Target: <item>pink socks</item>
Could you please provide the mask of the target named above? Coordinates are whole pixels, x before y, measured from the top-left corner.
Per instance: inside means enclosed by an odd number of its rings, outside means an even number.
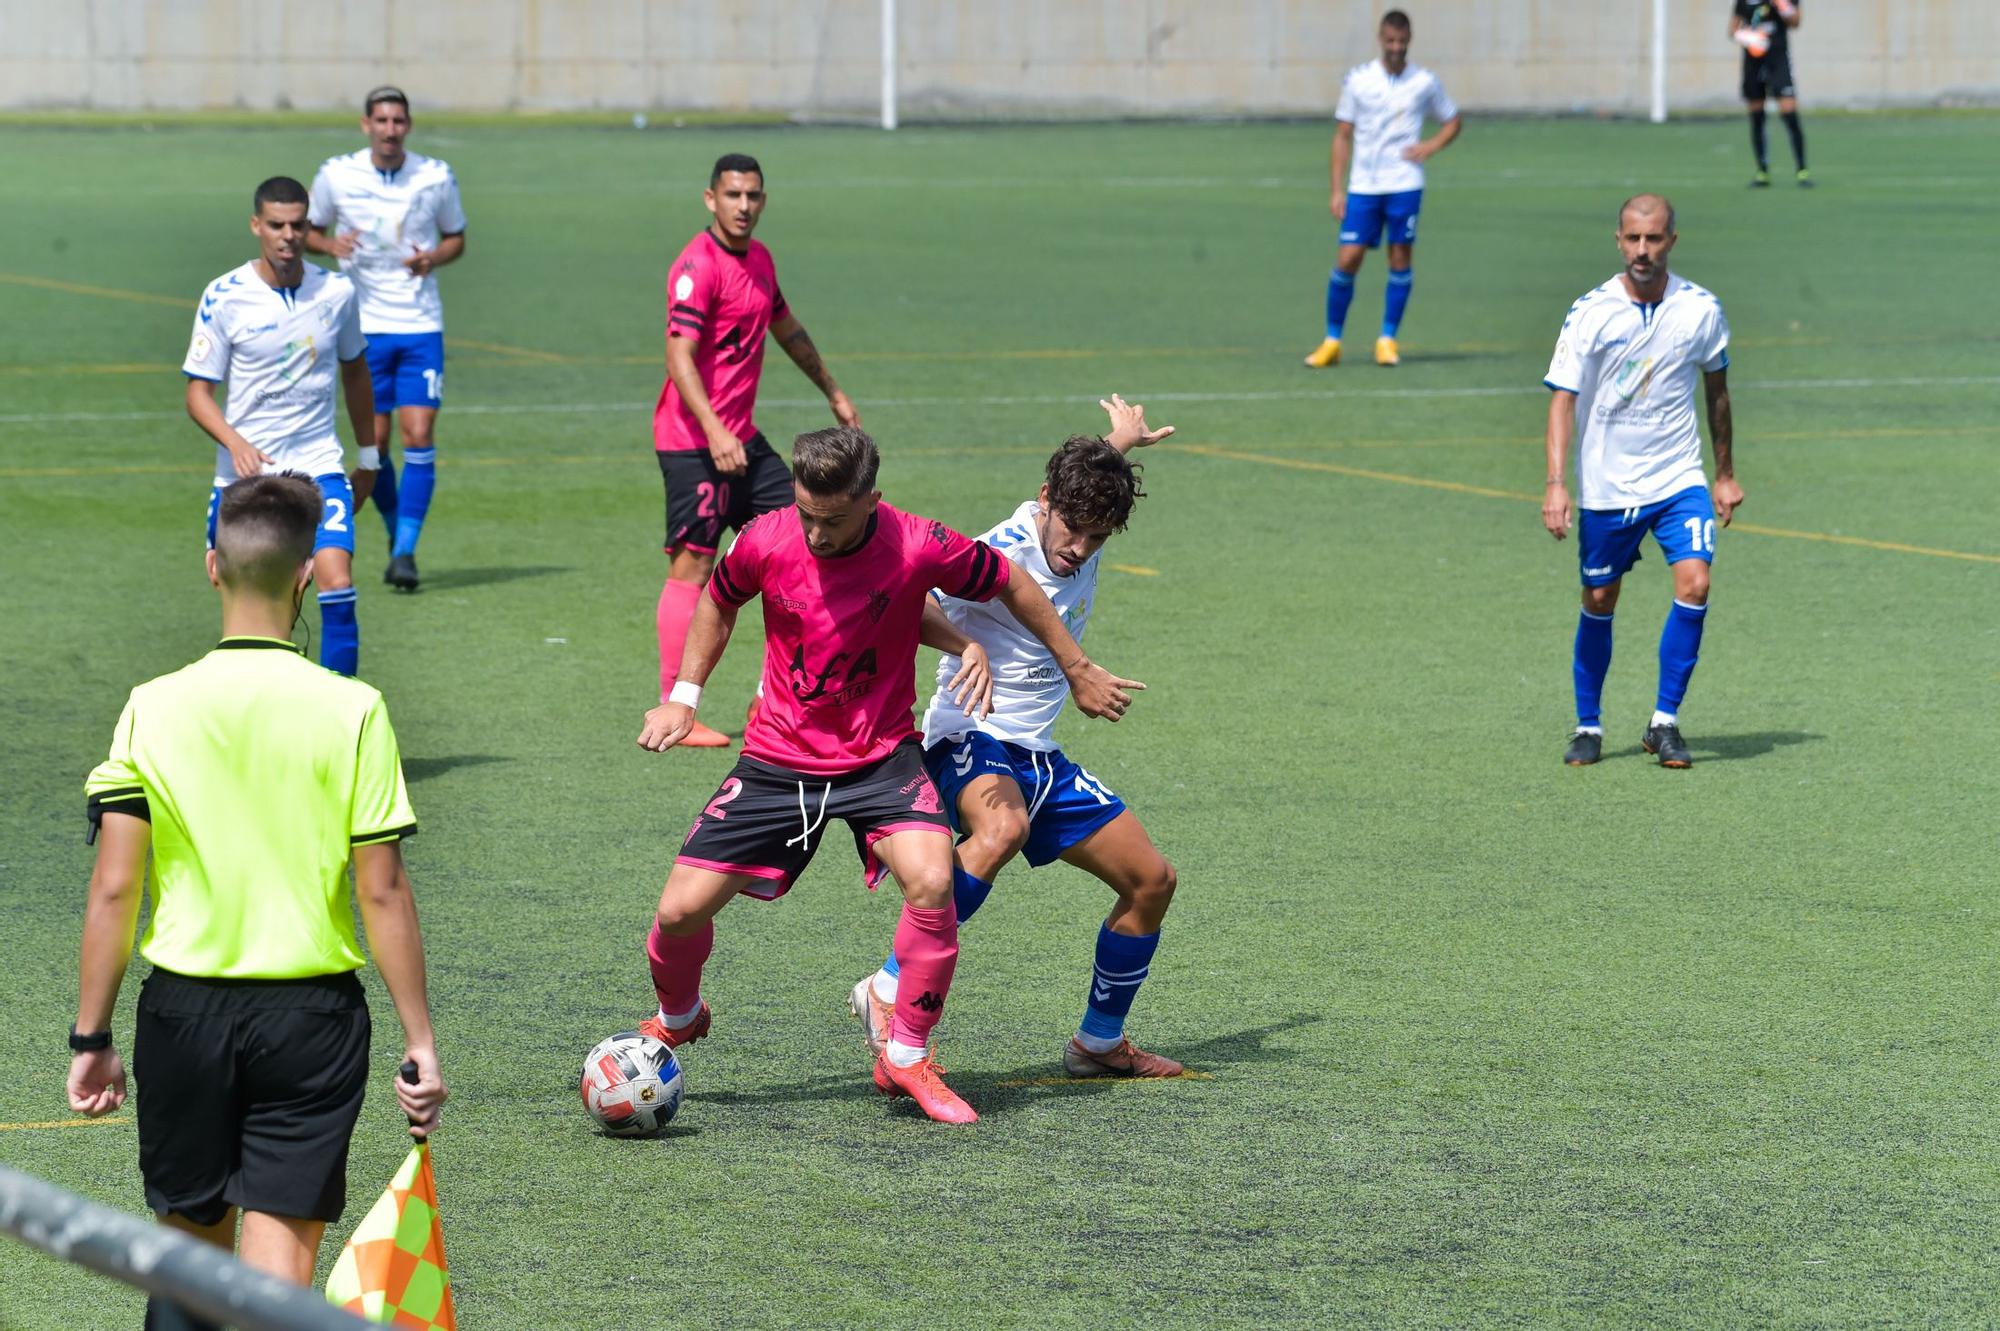
[[[664,583],[657,607],[657,628],[660,658],[660,700],[666,700],[677,678],[689,626],[703,590],[702,586],[669,577]]]
[[[894,938],[894,951],[901,967],[891,1032],[893,1041],[917,1049],[925,1048],[942,1011],[952,978],[958,951],[956,910],[950,905],[932,910],[905,905]]]
[[[697,1009],[700,1003],[699,986],[702,969],[713,948],[714,928],[711,920],[693,935],[679,937],[663,934],[656,921],[649,934],[646,948],[661,1013],[667,1016],[677,1017]]]

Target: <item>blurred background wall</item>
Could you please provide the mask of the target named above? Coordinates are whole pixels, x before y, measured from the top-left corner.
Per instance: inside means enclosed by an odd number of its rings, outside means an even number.
[[[348,108],[369,84],[402,83],[423,109],[744,110],[824,118],[874,117],[881,91],[881,0],[7,0],[0,0],[0,107],[129,110]],[[1327,114],[1346,68],[1370,57],[1380,5],[1306,0],[900,0],[896,70],[902,118]],[[1484,110],[1641,112],[1649,105],[1653,0],[1413,0],[1414,59],[1438,70],[1461,105]],[[2000,0],[1802,0],[1805,24],[1793,36],[1800,96],[1813,106],[2000,102]],[[1734,106],[1739,52],[1726,39],[1726,0],[1669,0],[1668,98],[1676,111]]]

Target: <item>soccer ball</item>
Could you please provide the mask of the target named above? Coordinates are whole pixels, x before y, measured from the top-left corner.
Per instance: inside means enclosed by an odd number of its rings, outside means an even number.
[[[682,1069],[671,1047],[637,1032],[623,1032],[606,1038],[591,1050],[581,1072],[580,1093],[587,1112],[607,1133],[617,1136],[642,1136],[657,1133],[671,1121],[681,1104],[685,1088]]]

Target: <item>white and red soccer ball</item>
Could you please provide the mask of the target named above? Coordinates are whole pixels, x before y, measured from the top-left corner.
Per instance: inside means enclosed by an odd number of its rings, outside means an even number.
[[[672,1048],[639,1032],[623,1032],[604,1039],[587,1056],[580,1080],[580,1093],[587,1112],[607,1133],[617,1136],[643,1136],[657,1133],[669,1123],[681,1105],[685,1089],[684,1075]]]

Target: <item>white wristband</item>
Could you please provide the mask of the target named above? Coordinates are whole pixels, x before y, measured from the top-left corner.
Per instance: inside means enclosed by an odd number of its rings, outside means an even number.
[[[668,701],[674,704],[684,705],[692,709],[698,709],[703,690],[702,686],[685,681],[677,681],[671,689]]]
[[[358,457],[357,466],[359,470],[371,471],[380,470],[380,452],[379,447],[363,447],[358,449]]]

